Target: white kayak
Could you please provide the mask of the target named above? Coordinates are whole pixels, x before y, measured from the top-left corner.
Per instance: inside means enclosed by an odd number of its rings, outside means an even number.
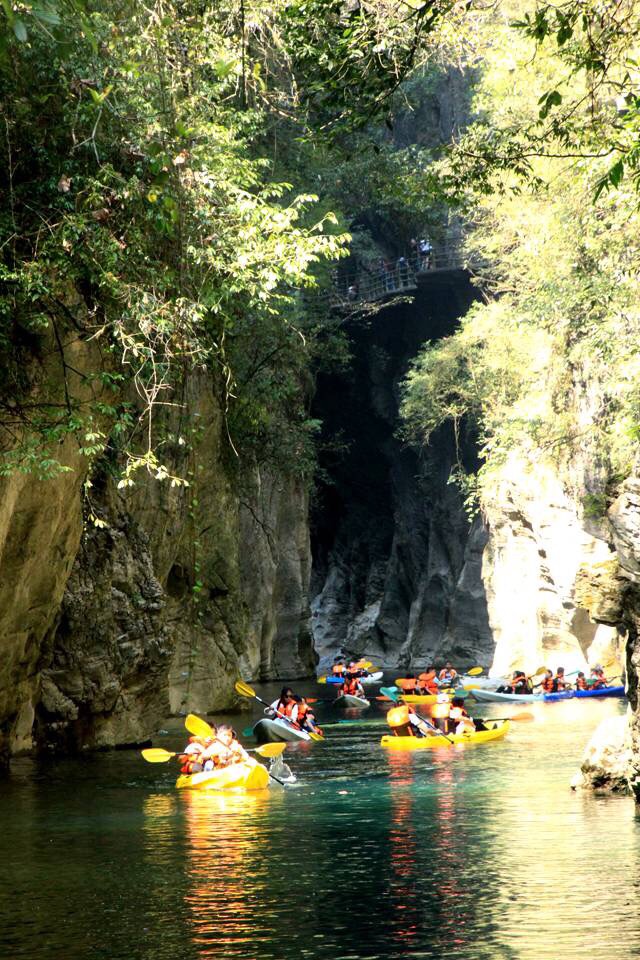
[[[491,690],[475,689],[471,691],[473,697],[482,702],[544,702],[544,694],[510,694],[500,693]]]
[[[334,706],[340,708],[358,708],[363,709],[370,706],[370,702],[366,699],[351,695],[343,694],[334,700]]]
[[[383,679],[383,671],[377,671],[367,676],[360,676],[360,682],[363,686],[375,684],[380,683]]]
[[[497,688],[504,685],[507,681],[504,677],[493,678],[480,676],[471,676],[465,675],[459,679],[459,685],[465,689],[476,689],[497,690]]]
[[[253,728],[253,734],[259,744],[274,742],[287,742],[303,740],[307,741],[311,740],[309,733],[299,729],[288,722],[277,718],[273,719],[264,718],[258,721]]]

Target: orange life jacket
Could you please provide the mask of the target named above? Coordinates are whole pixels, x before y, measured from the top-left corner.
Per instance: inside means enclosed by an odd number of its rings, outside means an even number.
[[[309,705],[300,703],[296,706],[298,706],[297,721],[301,726],[304,722],[306,717],[310,710]]]
[[[359,682],[357,677],[348,677],[344,679],[343,688],[343,693],[347,695],[355,696],[359,696]]]
[[[341,676],[345,673],[345,668],[344,664],[338,663],[340,664],[333,664],[332,669],[332,674],[337,676]]]
[[[402,678],[396,683],[403,691],[407,693],[414,693],[417,685],[417,680],[414,678]]]
[[[584,677],[582,678],[577,678],[576,681],[576,688],[580,690],[583,690],[587,689],[587,683],[585,678]]]
[[[424,688],[430,693],[437,693],[438,689],[438,686],[436,682],[436,675],[434,670],[429,672],[425,672],[419,675],[419,681],[423,688]]]
[[[554,684],[553,677],[546,677],[542,682],[542,687],[544,691],[549,693],[553,691],[553,686]]]

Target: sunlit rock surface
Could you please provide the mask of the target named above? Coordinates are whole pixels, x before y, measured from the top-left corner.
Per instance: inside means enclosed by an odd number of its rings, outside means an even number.
[[[582,670],[598,662],[605,663],[611,675],[621,672],[620,657],[623,642],[615,626],[618,600],[609,594],[609,611],[600,595],[598,612],[609,615],[606,623],[597,623],[588,610],[587,571],[601,570],[612,562],[613,554],[606,541],[587,532],[576,500],[569,493],[555,468],[539,459],[533,467],[514,452],[497,471],[490,491],[482,503],[489,529],[489,537],[483,560],[483,572],[491,624],[496,642],[492,673],[501,676],[519,667],[532,672],[543,665],[553,668],[564,666],[567,671]]]
[[[622,593],[622,624],[628,635],[627,644],[627,690],[630,707],[630,717],[629,721],[632,751],[630,782],[637,802],[640,802],[640,707],[638,699],[638,679],[640,672],[640,478],[631,475],[623,484],[621,493],[610,509],[608,514],[613,534],[613,542],[617,550],[620,574],[625,583]]]
[[[586,747],[580,770],[571,781],[572,789],[589,789],[605,793],[630,793],[630,779],[632,772],[632,753],[630,732],[627,714],[608,718],[599,725]]]

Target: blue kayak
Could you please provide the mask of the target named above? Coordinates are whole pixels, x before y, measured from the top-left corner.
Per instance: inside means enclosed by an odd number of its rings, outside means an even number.
[[[573,693],[576,698],[612,697],[625,697],[625,687],[620,685],[620,686],[605,687],[591,690],[578,690]]]
[[[567,691],[560,691],[560,692],[544,694],[544,702],[552,702],[574,698],[575,692],[571,690]]]

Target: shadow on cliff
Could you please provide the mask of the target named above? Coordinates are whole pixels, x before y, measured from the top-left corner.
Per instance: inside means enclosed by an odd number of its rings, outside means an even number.
[[[373,316],[355,315],[345,320],[353,357],[346,372],[319,375],[313,414],[323,421],[321,476],[312,505],[312,605],[315,646],[322,657],[338,649],[377,656],[390,665],[404,665],[449,656],[462,660],[488,662],[493,649],[481,572],[481,556],[487,536],[479,520],[469,525],[458,490],[448,480],[457,455],[452,430],[442,427],[423,454],[404,446],[398,436],[399,386],[412,360],[426,342],[448,336],[478,295],[464,270],[441,270],[420,277],[418,288],[409,302],[392,301]],[[460,452],[466,468],[476,467],[475,444],[467,437]]]

